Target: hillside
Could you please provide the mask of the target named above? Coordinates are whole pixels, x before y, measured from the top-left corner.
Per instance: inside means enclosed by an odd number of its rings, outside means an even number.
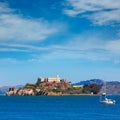
[[[118,81],[107,81],[106,84],[106,90],[108,94],[120,94],[120,82]],[[93,84],[94,83],[102,86],[100,93],[104,91],[104,87],[103,84],[104,86],[104,81],[100,79],[89,79],[91,80],[81,81],[77,83],[72,84],[75,85],[79,85],[77,86],[82,85],[84,86],[85,85]]]
[[[86,85],[95,83],[99,85],[103,85],[104,81],[103,83],[103,80],[99,79],[91,79],[89,80],[81,81],[77,83],[72,84],[74,85],[78,85],[76,86],[82,85]]]

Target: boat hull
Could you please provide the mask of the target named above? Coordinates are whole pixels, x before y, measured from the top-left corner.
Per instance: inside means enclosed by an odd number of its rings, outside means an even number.
[[[109,99],[105,100],[99,102],[102,104],[115,104],[115,100],[112,100]]]

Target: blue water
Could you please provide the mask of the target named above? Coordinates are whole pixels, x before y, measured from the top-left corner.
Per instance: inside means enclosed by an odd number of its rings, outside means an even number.
[[[4,96],[0,96],[0,120],[120,120],[120,96],[111,96],[116,100],[116,104],[114,105],[104,105],[99,103],[99,97],[97,96],[37,96],[31,97],[33,96],[19,97],[14,96],[10,97]]]

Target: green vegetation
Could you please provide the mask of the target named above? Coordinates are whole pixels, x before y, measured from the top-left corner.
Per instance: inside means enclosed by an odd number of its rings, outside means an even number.
[[[31,84],[27,83],[24,87],[25,88],[30,89],[34,89],[38,86],[35,84]]]
[[[48,95],[51,91],[53,95],[54,94],[58,94],[58,93],[62,95],[63,94],[67,94],[72,95],[77,94],[75,95],[79,94],[77,95],[82,94],[92,94],[90,93],[96,94],[100,91],[101,87],[100,85],[94,84],[85,85],[82,87],[77,86],[79,87],[73,87],[68,81],[67,83],[63,81],[62,81],[59,83],[54,82],[52,83],[44,82],[40,83],[38,80],[36,84],[29,84],[27,83],[24,88],[29,89],[33,89],[33,90],[36,96],[37,95]]]
[[[88,94],[92,93],[95,94],[96,94],[100,91],[101,87],[101,86],[94,83],[95,84],[84,85],[83,88],[83,93]]]
[[[66,91],[66,93],[71,94],[71,95],[74,94],[81,94],[82,92],[82,87],[70,87],[72,88],[68,88]]]

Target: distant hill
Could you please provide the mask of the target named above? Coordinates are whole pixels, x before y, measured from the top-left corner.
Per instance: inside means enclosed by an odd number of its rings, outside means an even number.
[[[118,81],[109,81],[108,80],[107,85],[120,85],[120,82]]]
[[[91,79],[89,80],[81,81],[77,83],[72,84],[75,85],[84,85],[89,84],[87,85],[95,83],[99,85],[102,85],[106,82],[104,80],[98,79]],[[107,81],[106,84],[109,85],[116,85],[120,84],[120,82],[118,81]]]
[[[95,83],[99,85],[103,85],[104,81],[100,79],[91,79],[89,80],[81,81],[77,83],[72,84],[75,85],[79,85],[77,86],[82,85],[87,85]]]

